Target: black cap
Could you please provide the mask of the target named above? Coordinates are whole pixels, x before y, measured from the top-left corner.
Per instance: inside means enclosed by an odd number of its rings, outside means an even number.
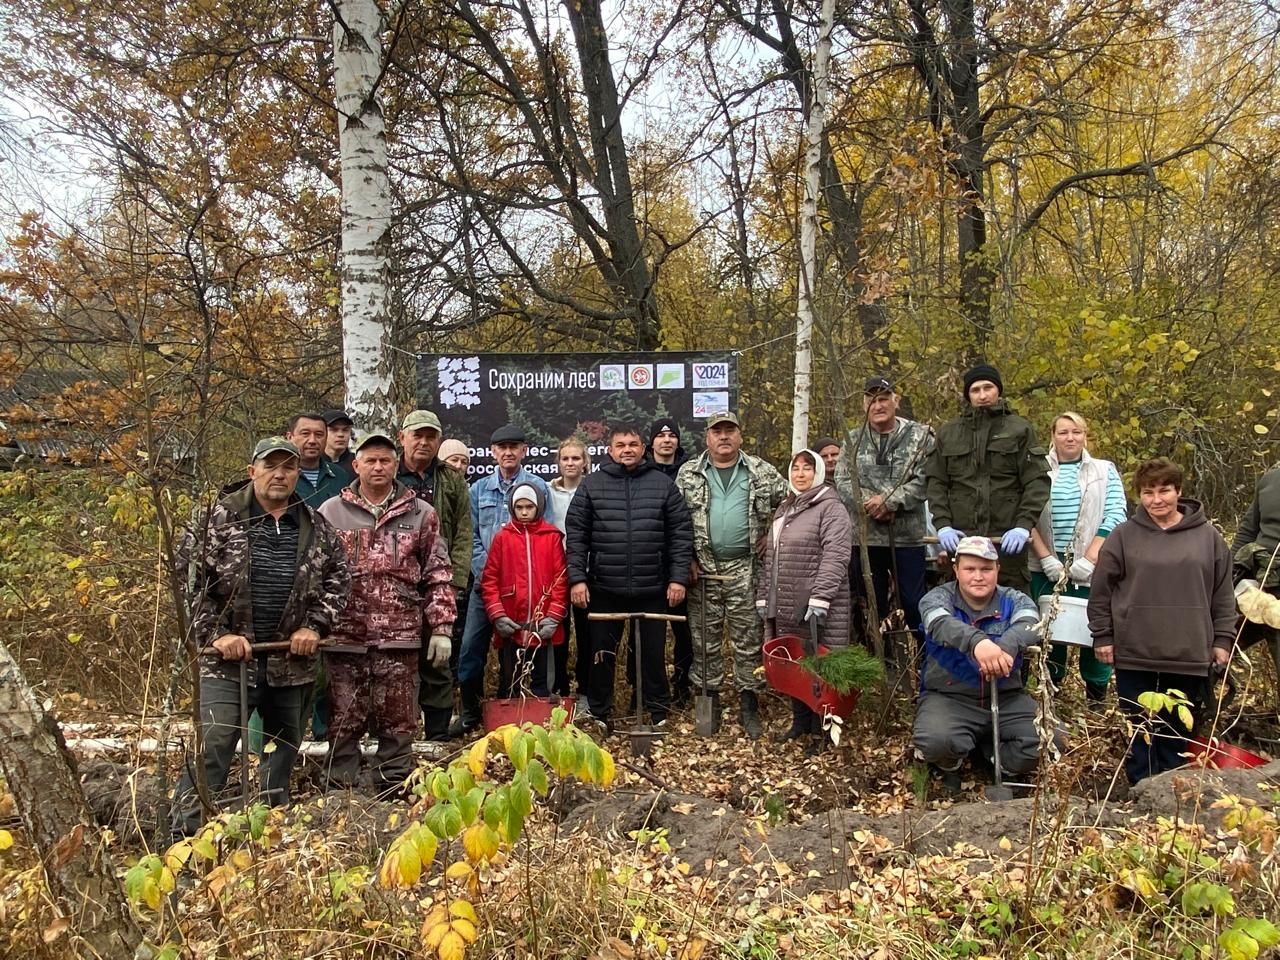
[[[653,422],[650,429],[649,438],[649,443],[660,433],[664,431],[668,431],[674,434],[679,441],[680,437],[680,431],[677,423],[672,417],[665,417],[657,419]]]
[[[998,370],[992,365],[985,363],[980,363],[965,373],[963,379],[965,400],[967,401],[970,389],[974,383],[981,381],[988,381],[994,383],[999,393],[1003,395],[1003,384]]]
[[[322,417],[326,425],[332,425],[337,422],[345,420],[349,425],[353,425],[353,419],[345,410],[339,409],[331,409],[323,412]]]
[[[495,445],[501,443],[522,443],[526,442],[525,430],[513,424],[506,424],[493,432],[490,438],[490,444]]]
[[[829,446],[836,446],[838,449],[841,445],[839,440],[833,437],[821,437],[816,440],[810,449],[815,452],[820,454],[823,449]]]
[[[894,392],[894,386],[891,380],[883,376],[874,376],[867,379],[864,384],[864,395],[872,395],[887,392],[891,393]]]

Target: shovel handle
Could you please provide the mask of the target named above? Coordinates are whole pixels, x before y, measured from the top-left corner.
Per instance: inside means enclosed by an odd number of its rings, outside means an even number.
[[[250,645],[251,652],[255,655],[261,653],[287,651],[291,646],[290,640],[255,643]],[[221,654],[213,645],[201,649],[199,654],[205,656]],[[321,650],[331,645],[328,641],[321,641],[318,646]]]
[[[644,612],[629,613],[625,612],[609,613],[601,613],[588,613],[588,620],[611,621],[623,621],[633,619],[644,619],[675,622],[683,622],[687,619],[684,615]]]

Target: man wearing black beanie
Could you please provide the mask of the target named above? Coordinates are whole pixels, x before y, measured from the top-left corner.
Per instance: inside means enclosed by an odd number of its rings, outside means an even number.
[[[674,479],[688,456],[682,445],[677,421],[669,416],[659,418],[651,425],[645,458],[653,468]],[[691,691],[689,675],[693,659],[691,629],[687,620],[687,599],[670,612],[686,619],[672,622],[673,647],[671,688],[673,706],[682,707],[688,703]],[[634,671],[634,660],[628,658],[629,670]]]
[[[952,556],[961,537],[976,535],[988,537],[1000,546],[999,583],[1027,592],[1029,585],[1025,548],[1051,491],[1046,450],[1037,443],[1031,423],[1013,412],[1003,397],[1003,383],[997,368],[983,361],[963,374],[965,408],[960,416],[939,428],[936,445],[927,467],[927,489],[929,506],[942,548]]]

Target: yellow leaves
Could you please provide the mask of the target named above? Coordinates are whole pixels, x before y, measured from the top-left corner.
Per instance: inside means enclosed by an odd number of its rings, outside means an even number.
[[[471,825],[462,835],[462,842],[464,850],[469,861],[474,864],[489,860],[497,853],[499,846],[499,835],[484,822]]]
[[[463,956],[467,945],[474,943],[479,936],[475,925],[478,921],[473,905],[465,900],[454,900],[447,905],[436,904],[425,919],[421,929],[422,944],[429,951],[434,951],[441,960],[460,960]]]
[[[4,851],[9,849],[13,846],[14,842],[12,835],[8,830],[0,830],[0,851]]]
[[[463,861],[459,861],[449,865],[445,872],[446,878],[454,880],[464,879],[470,876],[473,871],[470,864]]]
[[[451,929],[443,938],[438,949],[439,960],[461,960],[465,953],[466,943],[462,936]]]
[[[478,779],[484,775],[490,738],[486,736],[478,740],[469,750],[467,756],[467,766],[474,777]]]
[[[1151,898],[1159,892],[1160,888],[1156,881],[1146,869],[1125,869],[1120,876],[1120,884],[1143,899]]]
[[[222,891],[238,874],[232,865],[223,863],[217,866],[207,875],[205,882],[209,890],[215,897],[220,895]]]
[[[1262,436],[1266,435],[1270,432],[1268,427],[1264,424],[1258,423],[1253,426],[1253,432],[1257,435]]]

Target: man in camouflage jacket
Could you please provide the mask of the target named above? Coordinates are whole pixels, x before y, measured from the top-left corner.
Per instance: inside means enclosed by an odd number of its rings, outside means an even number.
[[[718,704],[719,692],[725,678],[721,639],[727,623],[733,650],[734,679],[740,695],[740,723],[751,738],[758,738],[763,731],[758,712],[758,694],[765,682],[755,674],[762,663],[762,628],[755,610],[756,582],[765,538],[775,510],[787,492],[786,482],[770,464],[759,458],[741,452],[742,435],[737,415],[724,411],[707,419],[707,450],[681,467],[675,481],[687,504],[692,521],[695,555],[688,605],[693,637],[692,685],[696,691],[705,686]],[[712,581],[701,578],[703,573],[713,575]]]
[[[185,575],[191,637],[197,650],[213,649],[200,659],[201,718],[207,783],[215,790],[223,789],[237,740],[246,733],[240,729],[240,677],[247,672],[248,708],[261,712],[265,736],[275,744],[263,765],[262,792],[273,805],[288,802],[290,776],[302,736],[302,704],[318,669],[318,642],[327,636],[346,603],[350,581],[344,552],[331,526],[295,495],[300,466],[297,447],[282,437],[272,437],[257,444],[249,468],[250,482],[220,499],[184,536],[177,551],[181,574]],[[194,777],[189,763],[174,794],[174,833],[190,834],[200,826],[200,807],[194,803]],[[250,644],[287,641],[289,649],[255,656]]]
[[[934,436],[929,426],[898,416],[900,400],[891,381],[882,375],[866,380],[863,398],[865,418],[859,429],[849,431],[836,465],[836,488],[851,513],[855,542],[850,571],[852,589],[864,606],[866,593],[862,564],[862,517],[865,513],[867,553],[871,568],[878,617],[889,616],[889,583],[896,581],[898,600],[909,628],[918,633],[917,649],[923,649],[919,603],[927,591],[926,520],[926,465],[934,447]],[[852,466],[856,463],[860,510],[855,504]]]
[[[428,636],[426,682],[432,686],[429,738],[443,738],[450,716],[452,679],[449,669],[452,628],[456,613],[452,570],[437,511],[413,490],[395,479],[399,458],[391,434],[369,430],[357,442],[353,464],[358,479],[319,509],[322,516],[332,524],[346,549],[353,577],[349,606],[335,626],[325,661],[329,674],[332,717],[329,729],[328,781],[335,787],[353,786],[359,775],[361,738],[367,728],[379,741],[373,780],[379,789],[396,789],[413,769],[412,744],[417,728],[420,649]]]

